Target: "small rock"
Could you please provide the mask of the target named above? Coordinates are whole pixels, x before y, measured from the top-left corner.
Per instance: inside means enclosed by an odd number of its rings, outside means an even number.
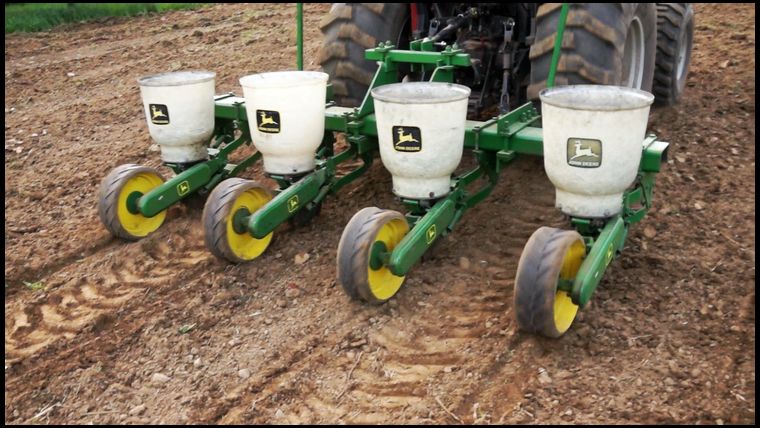
[[[306,262],[310,257],[309,253],[303,253],[301,254],[297,254],[294,258],[294,260],[295,264],[300,265]]]
[[[726,60],[719,63],[719,67],[722,69],[723,69],[727,68],[730,62],[730,60]]]
[[[270,318],[265,318],[264,321],[265,324],[268,325],[272,324],[273,320]]]
[[[202,361],[200,357],[197,357],[193,362],[194,367],[198,368],[199,367],[202,365]]]
[[[285,296],[292,299],[297,297],[301,294],[300,290],[296,287],[287,287],[285,291]]]
[[[74,77],[76,74],[72,72],[68,72],[67,75],[69,77]]]
[[[365,338],[364,340],[363,338],[356,341],[352,342],[351,342],[349,346],[353,348],[359,347],[364,345],[368,343],[367,342]]]
[[[146,407],[146,406],[141,404],[141,405],[136,406],[129,410],[128,414],[134,416],[142,414],[145,411]]]
[[[543,371],[539,374],[538,379],[539,383],[543,385],[551,384],[552,383],[552,379],[551,378],[546,371]]]
[[[170,377],[161,373],[154,373],[151,378],[151,382],[161,384],[168,382],[170,379]]]
[[[275,413],[275,418],[280,418],[284,417],[284,412],[280,409],[278,409]]]
[[[151,152],[159,152],[160,150],[160,146],[157,144],[151,144],[149,148],[147,149]]]
[[[471,264],[468,258],[464,257],[460,257],[459,260],[459,267],[464,270],[469,270]]]
[[[719,425],[724,425],[724,421],[721,419],[716,419],[716,424]]]
[[[238,376],[242,379],[246,379],[250,377],[250,370],[246,369],[242,369],[238,371]]]
[[[675,361],[671,360],[668,362],[668,366],[670,373],[677,376],[680,372],[680,370],[677,363]]]
[[[644,230],[643,232],[645,237],[651,239],[655,237],[657,233],[656,229],[650,225],[647,225]]]
[[[284,299],[277,299],[275,303],[276,303],[277,306],[281,308],[285,308],[287,305],[287,301]]]
[[[446,373],[451,373],[453,370],[453,368],[449,366],[446,366],[443,371]]]
[[[234,338],[230,340],[229,339],[228,344],[231,348],[232,347],[239,345],[241,343],[240,339],[236,338]]]
[[[573,413],[571,409],[568,409],[564,414],[567,416],[571,416]]]
[[[695,202],[694,207],[698,210],[703,210],[704,208],[704,206],[699,202]]]
[[[346,354],[346,356],[349,360],[353,361],[355,359],[355,355],[356,355],[353,351],[348,351]]]
[[[675,159],[680,163],[684,163],[686,160],[686,158],[681,156],[675,156]]]
[[[487,321],[485,324],[485,326],[487,329],[491,329],[489,328],[493,327],[493,323],[491,321]]]

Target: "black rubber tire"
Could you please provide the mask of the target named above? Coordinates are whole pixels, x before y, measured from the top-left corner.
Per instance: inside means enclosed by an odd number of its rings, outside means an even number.
[[[127,181],[137,174],[145,172],[152,173],[158,176],[162,182],[165,181],[162,175],[156,170],[152,168],[135,164],[124,164],[113,169],[107,176],[102,179],[98,193],[98,213],[102,223],[110,233],[116,237],[130,241],[136,241],[145,237],[143,236],[135,236],[123,228],[118,216],[118,200],[122,188]]]
[[[361,210],[354,215],[346,226],[340,239],[337,254],[337,271],[338,281],[348,296],[353,300],[359,300],[374,304],[382,304],[390,298],[382,300],[373,295],[370,289],[368,275],[368,268],[372,247],[379,231],[385,224],[395,219],[400,219],[406,222],[405,217],[401,213],[391,210],[383,210],[376,207],[368,207]]]
[[[687,78],[693,42],[694,20],[694,11],[689,3],[657,3],[658,29],[656,64],[654,76],[653,90],[656,105],[665,106],[672,106],[678,102],[684,90]],[[679,76],[678,69],[678,53],[685,48],[685,64]]]
[[[521,330],[554,338],[561,336],[564,332],[557,329],[554,318],[554,303],[557,290],[558,279],[565,255],[572,245],[579,240],[583,243],[582,236],[575,231],[545,227],[541,227],[534,232],[526,244],[521,255],[518,265],[514,289],[514,308],[518,326]]]
[[[657,15],[655,5],[650,3],[571,3],[568,13],[562,43],[562,49],[555,79],[555,85],[589,84],[612,85],[620,85],[623,77],[623,54],[627,35],[633,19],[637,16],[642,25],[644,37],[644,64],[642,72],[642,90],[651,91],[655,65],[657,30]],[[542,4],[538,9],[536,25],[536,38],[530,49],[531,71],[527,97],[531,100],[537,100],[539,91],[546,87],[560,14],[561,4]]]
[[[204,239],[207,248],[216,256],[234,263],[241,263],[251,261],[237,256],[230,247],[227,237],[227,220],[234,202],[241,194],[250,189],[255,188],[263,190],[271,200],[272,194],[270,190],[254,181],[236,177],[227,179],[218,184],[209,195],[203,210]]]
[[[319,62],[325,72],[330,75],[335,100],[338,105],[349,107],[359,106],[377,69],[377,63],[364,59],[365,49],[377,47],[378,43],[390,41],[398,46],[408,44],[404,34],[408,13],[409,4],[395,3],[335,3],[323,20],[320,27],[324,35],[324,41],[319,53]]]

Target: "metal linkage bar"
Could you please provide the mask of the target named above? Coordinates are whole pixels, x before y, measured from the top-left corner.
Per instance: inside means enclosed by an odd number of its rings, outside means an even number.
[[[652,197],[655,174],[660,171],[662,164],[667,161],[668,142],[658,141],[654,135],[650,135],[643,141],[639,173],[633,187],[623,195],[623,214],[614,217],[601,224],[591,219],[572,218],[571,223],[584,238],[587,245],[587,254],[572,284],[571,297],[574,303],[582,307],[586,305],[601,280],[608,265],[622,250],[631,224],[641,221],[652,206]]]

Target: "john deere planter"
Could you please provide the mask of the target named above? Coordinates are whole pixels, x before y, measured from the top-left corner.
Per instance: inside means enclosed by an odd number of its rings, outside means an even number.
[[[166,182],[154,169],[128,164],[114,169],[102,182],[99,209],[104,224],[115,236],[135,240],[150,234],[162,224],[168,206],[196,192],[210,192],[202,215],[206,244],[215,255],[233,262],[252,261],[266,250],[277,227],[285,221],[303,225],[317,215],[324,199],[368,170],[377,151],[393,178],[393,191],[407,208],[406,214],[370,206],[361,210],[346,224],[337,249],[337,274],[343,290],[353,299],[381,305],[397,293],[420,259],[437,240],[454,231],[468,209],[485,200],[497,184],[502,171],[519,156],[543,156],[546,173],[556,188],[556,207],[569,217],[569,230],[540,227],[528,240],[519,261],[515,282],[515,312],[520,329],[556,338],[568,330],[579,309],[586,305],[611,261],[622,251],[630,225],[641,221],[652,204],[654,177],[665,161],[668,144],[645,132],[652,95],[639,89],[583,85],[552,87],[562,44],[555,42],[547,88],[540,93],[543,117],[530,102],[485,121],[466,120],[471,89],[455,83],[455,71],[472,67],[470,56],[458,47],[426,38],[410,42],[410,50],[398,50],[388,41],[365,51],[366,59],[378,65],[361,104],[351,109],[330,103],[331,88],[326,74],[299,70],[255,74],[240,78],[244,96],[213,95],[213,72],[181,72],[146,77],[140,80],[144,108],[151,136],[161,148],[162,161],[177,174]],[[275,190],[236,176],[261,157],[265,173],[279,184]],[[252,142],[258,151],[235,166],[228,161],[229,153]],[[454,175],[465,149],[474,154],[478,166],[462,174]],[[337,164],[360,158],[361,166],[338,177]],[[348,148],[334,154],[335,133],[345,134]],[[399,71],[426,78],[422,81],[400,83]],[[560,18],[557,41],[561,41],[567,4]],[[299,7],[297,39],[301,53],[301,16]]]
[[[451,83],[453,66],[467,66],[469,58],[453,46],[441,52],[427,52],[425,42],[412,42],[419,52],[397,51],[386,45],[367,51],[367,58],[381,62],[375,80],[383,79],[385,71],[395,69],[397,62],[407,61],[422,68],[421,59],[435,58],[430,82],[389,84],[372,89],[365,100],[374,99],[375,113],[364,120],[376,125],[373,130],[362,129],[364,135],[378,135],[381,160],[393,177],[393,191],[408,208],[407,214],[371,207],[359,211],[345,227],[338,249],[338,280],[351,298],[377,304],[387,301],[399,290],[409,272],[436,240],[452,232],[468,209],[485,199],[497,183],[501,171],[518,156],[544,156],[546,172],[556,188],[556,206],[569,216],[572,231],[540,227],[528,241],[519,262],[515,283],[515,311],[520,329],[556,338],[567,330],[578,312],[588,301],[612,259],[621,252],[630,225],[641,220],[652,203],[654,175],[661,168],[668,145],[645,133],[652,94],[631,88],[577,85],[548,89],[541,93],[543,119],[530,103],[487,121],[465,121],[468,89]],[[462,156],[462,148],[473,150],[479,167],[460,175],[452,176]],[[480,177],[487,184],[470,189]]]

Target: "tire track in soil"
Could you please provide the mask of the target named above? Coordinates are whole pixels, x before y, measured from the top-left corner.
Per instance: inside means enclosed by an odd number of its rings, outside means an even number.
[[[11,364],[32,356],[59,339],[71,339],[86,327],[94,324],[97,330],[100,321],[109,319],[112,313],[133,302],[139,304],[137,297],[156,287],[171,287],[176,273],[193,267],[196,263],[211,257],[198,242],[197,236],[184,237],[171,231],[165,230],[138,243],[130,244],[120,241],[113,251],[106,254],[94,254],[95,250],[89,250],[92,254],[84,259],[72,262],[53,274],[46,297],[6,311],[5,320],[5,363]],[[172,246],[166,243],[165,235],[172,236]],[[171,257],[183,249],[181,258]],[[58,280],[62,275],[70,279]]]
[[[448,406],[467,423],[474,402],[487,391],[501,400],[492,403],[494,416],[504,418],[522,398],[523,387],[534,374],[533,364],[525,360],[532,355],[522,349],[535,347],[535,341],[523,341],[511,319],[513,277],[508,274],[515,271],[522,246],[537,227],[536,214],[553,210],[553,194],[548,194],[513,204],[506,199],[503,203],[508,220],[498,242],[483,240],[483,247],[470,251],[474,259],[485,261],[486,268],[474,267],[475,274],[457,272],[446,259],[457,254],[456,245],[445,239],[439,252],[441,259],[434,258],[410,274],[396,302],[377,307],[348,302],[363,312],[375,315],[391,314],[391,321],[371,327],[367,333],[368,353],[353,349],[354,360],[347,359],[342,352],[336,357],[333,348],[351,340],[351,331],[357,327],[353,316],[333,320],[332,325],[344,326],[324,342],[314,336],[308,339],[308,346],[301,345],[291,349],[285,363],[237,389],[234,395],[247,390],[246,395],[231,406],[226,405],[201,420],[219,423],[347,423],[368,424],[389,422],[389,409],[396,415],[400,412],[408,418],[406,422],[430,422],[429,416],[433,410],[439,421],[451,422],[450,416],[442,413],[435,401],[438,397],[437,386],[442,377],[455,373],[478,373],[472,378],[506,380],[506,382],[484,382],[460,390],[440,392],[446,397]],[[419,280],[420,270],[450,272],[454,277],[451,285],[440,288]],[[546,225],[562,228],[564,218],[554,215]],[[303,349],[312,344],[319,340],[319,351],[305,356]],[[501,348],[495,359],[477,350]],[[537,189],[546,185],[541,179],[526,187]],[[504,251],[504,241],[519,247],[514,251]],[[500,221],[491,217],[484,221],[490,226]],[[487,235],[486,227],[476,235]],[[429,295],[413,303],[420,294]],[[470,226],[481,219],[471,219]]]

